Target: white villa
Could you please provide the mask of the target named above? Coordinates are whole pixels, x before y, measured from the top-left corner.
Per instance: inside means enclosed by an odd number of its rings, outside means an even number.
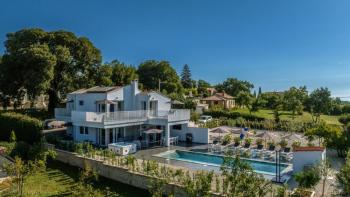
[[[143,92],[138,89],[138,83],[136,79],[129,85],[122,87],[94,87],[87,89],[82,89],[68,94],[65,108],[55,108],[55,119],[67,122],[69,126],[66,128],[76,142],[87,141],[97,145],[106,146],[111,143],[125,141],[140,141],[142,146],[146,147],[155,145],[162,146],[169,146],[176,140],[185,140],[186,134],[191,133],[193,136],[193,141],[196,142],[208,143],[208,131],[201,128],[192,128],[188,127],[190,116],[190,110],[184,109],[171,109],[171,99],[159,93],[153,91],[149,92]]]

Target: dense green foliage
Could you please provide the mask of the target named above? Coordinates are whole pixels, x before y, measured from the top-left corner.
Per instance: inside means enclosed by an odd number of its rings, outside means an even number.
[[[338,188],[337,194],[344,197],[346,196],[350,196],[350,151],[347,155],[347,157],[345,163],[341,168],[340,170],[336,175],[337,184]]]
[[[235,119],[239,117],[241,117],[245,119],[246,120],[258,121],[262,121],[266,119],[265,118],[250,114],[237,112],[238,111],[232,111],[217,109],[212,109],[214,110],[209,110],[204,112],[205,115],[209,115],[213,117],[214,118],[222,118],[222,117],[230,119]]]
[[[0,89],[4,94],[20,101],[24,98],[24,88],[33,99],[40,94],[45,93],[49,94],[49,111],[53,112],[54,107],[61,101],[60,95],[65,95],[69,92],[84,87],[90,87],[95,84],[95,75],[100,64],[101,60],[100,51],[86,38],[77,36],[70,32],[64,31],[59,31],[47,32],[41,29],[25,29],[12,33],[7,34],[7,39],[5,43],[6,50],[0,68],[2,75],[0,75]]]
[[[153,90],[160,88],[160,91],[166,90],[166,93],[170,93],[174,92],[178,93],[182,91],[182,87],[179,76],[178,76],[176,72],[171,66],[169,62],[165,61],[160,61],[151,60],[141,63],[139,66],[137,73],[139,77],[139,81],[143,86],[144,89]]]
[[[221,92],[223,91],[229,94],[234,96],[238,95],[238,93],[242,91],[246,92],[250,92],[251,89],[254,88],[254,85],[247,81],[242,81],[235,78],[228,78],[222,83],[217,85],[216,88],[219,92]]]
[[[304,188],[308,188],[306,189],[313,188],[321,179],[319,169],[315,166],[308,169],[306,169],[303,171],[299,172],[294,175],[295,180],[298,182],[299,187]]]
[[[17,141],[24,141],[32,144],[33,143],[40,141],[42,135],[41,130],[43,129],[43,125],[41,121],[35,118],[29,117],[29,116],[11,112],[8,112],[4,113],[0,113],[0,126],[1,130],[0,135],[0,139],[6,141],[10,139],[11,132],[14,131]]]
[[[186,64],[185,64],[182,71],[181,76],[181,82],[183,87],[186,88],[192,88],[193,86],[193,81],[191,77],[191,73],[188,65]]]

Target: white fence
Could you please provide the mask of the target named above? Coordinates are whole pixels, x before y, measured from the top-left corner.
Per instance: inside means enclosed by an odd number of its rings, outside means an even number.
[[[135,111],[126,111],[110,112],[104,113],[92,112],[88,112],[72,111],[71,116],[72,114],[72,122],[85,122],[103,123],[107,123],[111,122],[116,123],[132,122],[139,121],[145,121],[150,118],[155,118],[168,119],[169,122],[175,121],[190,120],[190,110],[178,110],[162,111],[140,110]],[[61,108],[57,109],[59,113],[66,114]]]

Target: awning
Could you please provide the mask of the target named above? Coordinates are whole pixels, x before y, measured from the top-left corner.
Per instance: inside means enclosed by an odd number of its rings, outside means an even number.
[[[164,130],[156,129],[149,129],[142,132],[145,134],[153,134],[162,133],[163,131]]]

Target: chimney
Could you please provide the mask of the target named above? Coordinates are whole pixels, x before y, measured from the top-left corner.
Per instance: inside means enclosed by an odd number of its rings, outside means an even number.
[[[139,93],[138,84],[138,80],[136,79],[134,80],[132,80],[131,84],[132,94],[135,95],[138,93]]]

